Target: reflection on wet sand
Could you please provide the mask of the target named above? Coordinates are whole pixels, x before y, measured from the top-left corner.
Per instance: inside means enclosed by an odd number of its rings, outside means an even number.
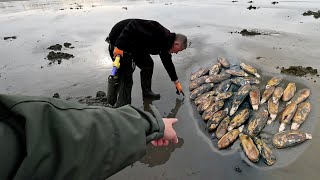
[[[168,118],[175,118],[177,113],[182,105],[184,104],[184,98],[182,99],[176,98],[176,102],[175,106],[170,112],[167,117]],[[149,106],[150,105],[154,102],[152,101],[156,101],[156,99],[147,98],[143,98],[143,103],[144,111],[146,111],[152,113],[152,112]]]
[[[146,155],[140,160],[139,161],[144,164],[148,165],[148,167],[152,167],[164,164],[168,161],[171,155],[171,153],[175,151],[175,149],[180,148],[181,148],[184,143],[184,141],[182,138],[178,138],[179,140],[180,141],[176,144],[170,143],[168,146],[164,147],[155,147],[151,144],[148,144],[146,152]]]
[[[170,143],[168,146],[164,147],[154,147],[152,144],[148,144],[146,152],[146,155],[139,161],[142,163],[148,165],[148,167],[152,167],[164,164],[168,161],[170,157],[172,152],[174,152],[176,148],[181,148],[184,142],[183,138],[179,138],[178,137],[179,141],[177,144]],[[175,118],[177,113],[182,105],[184,104],[184,98],[182,99],[176,98],[176,102],[175,106],[170,112],[167,116],[167,118]],[[149,105],[154,101],[156,101],[154,99],[144,98],[143,101],[144,111],[151,112]]]

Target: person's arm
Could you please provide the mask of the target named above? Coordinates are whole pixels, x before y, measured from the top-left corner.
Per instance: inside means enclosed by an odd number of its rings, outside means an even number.
[[[176,87],[177,92],[175,93],[179,94],[182,94],[184,97],[184,93],[182,87],[182,86],[178,79],[174,65],[172,61],[172,55],[170,53],[166,52],[161,52],[160,55],[161,60],[167,72],[168,73],[171,80],[172,81],[173,81]]]
[[[175,67],[172,61],[172,55],[170,53],[166,52],[161,52],[160,54],[160,58],[171,80],[172,81],[174,82],[178,80],[178,78],[176,72]]]
[[[58,179],[104,179],[112,175],[127,166],[140,159],[145,153],[147,143],[153,140],[163,139],[164,128],[164,124],[160,114],[155,113],[155,117],[148,113],[143,112],[129,105],[116,109],[93,106],[85,106],[81,104],[51,98],[20,96],[0,95],[0,103],[8,109],[15,117],[20,117],[15,120],[25,126],[26,150],[27,154],[15,175],[15,179],[45,179],[49,178]]]

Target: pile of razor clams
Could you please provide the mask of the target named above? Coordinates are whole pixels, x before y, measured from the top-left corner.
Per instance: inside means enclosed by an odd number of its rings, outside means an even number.
[[[278,85],[283,82],[281,77],[274,77],[268,80],[267,83],[261,91],[258,86],[261,78],[256,68],[248,64],[242,63],[239,65],[231,65],[226,58],[219,57],[215,63],[209,67],[202,67],[191,74],[190,92],[190,98],[197,107],[197,109],[207,126],[207,131],[218,139],[217,145],[220,150],[230,147],[239,137],[241,146],[248,159],[253,162],[258,162],[261,157],[267,165],[271,166],[276,162],[276,158],[271,146],[266,143],[264,139],[260,137],[260,133],[266,125],[270,125],[279,115],[280,125],[277,133],[272,136],[272,144],[276,149],[285,148],[302,143],[312,138],[311,134],[300,131],[299,128],[306,120],[311,110],[311,104],[307,100],[311,93],[309,88],[303,88],[297,91],[295,82],[289,82],[285,89]],[[279,112],[279,103],[284,103],[285,107],[283,111]],[[245,105],[244,99],[248,99],[247,105]]]

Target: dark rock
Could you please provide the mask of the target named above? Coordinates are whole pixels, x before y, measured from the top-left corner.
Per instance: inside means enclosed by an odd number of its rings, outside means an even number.
[[[278,2],[274,1],[270,4],[276,5],[274,4],[278,4]]]
[[[248,1],[248,3],[253,3],[253,1]]]
[[[96,96],[97,98],[106,97],[106,93],[103,91],[98,91],[96,94]]]
[[[313,14],[314,18],[318,19],[319,17],[320,19],[320,9],[318,12],[314,11],[309,11],[311,10],[308,11],[303,13],[302,15],[305,16],[312,16]]]
[[[18,38],[15,36],[11,36],[10,37],[6,37],[2,38],[5,40],[14,39]]]
[[[251,10],[252,9],[257,9],[257,7],[250,5],[247,9]]]
[[[96,106],[102,106],[114,108],[114,107],[110,105],[107,103],[107,99],[106,96],[98,97],[93,98],[92,96],[87,96],[85,97],[69,97],[65,99],[68,100],[76,100],[80,103],[91,106],[91,105]],[[103,92],[104,91],[99,91],[99,92]],[[98,91],[97,93],[98,95]]]
[[[243,36],[250,36],[261,35],[261,33],[259,32],[253,31],[249,31],[246,29],[244,29],[239,33]]]
[[[53,98],[60,98],[60,95],[57,93],[56,92],[53,96]]]
[[[61,51],[62,47],[62,45],[58,44],[54,45],[53,45],[46,49],[57,51]]]
[[[64,47],[69,48],[70,48],[71,44],[72,43],[65,42],[64,45]]]
[[[121,8],[127,10],[129,8],[125,7],[123,7]]]
[[[297,76],[301,77],[307,75],[307,74],[316,75],[318,74],[317,69],[313,69],[312,67],[293,66],[290,66],[290,67],[286,69],[287,68],[282,67],[281,69],[281,73],[291,75]]]
[[[47,59],[51,61],[49,64],[50,65],[56,62],[57,60],[58,64],[61,64],[63,58],[64,59],[68,59],[73,58],[75,57],[71,54],[66,53],[58,52],[51,51],[47,56]]]

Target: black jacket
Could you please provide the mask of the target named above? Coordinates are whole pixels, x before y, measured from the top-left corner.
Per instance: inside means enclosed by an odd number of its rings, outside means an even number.
[[[170,77],[172,81],[176,81],[178,79],[172,59],[171,55],[168,51],[172,46],[175,39],[175,33],[172,33],[167,29],[157,22],[152,20],[132,19],[127,19],[117,23],[111,30],[109,37],[110,44],[117,47],[122,50],[126,52],[131,53],[134,57],[134,54],[150,54],[155,55],[159,54],[162,62]],[[141,61],[144,59],[133,59],[136,61]]]
[[[129,105],[116,109],[94,106],[86,106],[81,104],[53,98],[24,96],[0,95],[0,180],[10,179],[19,180],[65,180],[103,180],[138,160],[146,153],[146,144],[153,140],[163,137],[164,125],[160,114],[155,107],[151,107],[155,116],[154,118],[150,113],[145,113]]]

